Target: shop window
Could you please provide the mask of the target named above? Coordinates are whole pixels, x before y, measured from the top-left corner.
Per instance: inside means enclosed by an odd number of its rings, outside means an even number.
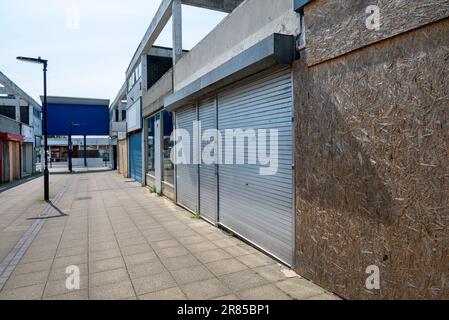
[[[152,117],[147,120],[148,122],[148,152],[147,156],[148,158],[148,163],[147,172],[151,175],[155,176],[155,117]]]
[[[170,138],[173,131],[173,113],[171,112],[164,111],[162,117],[163,115],[163,175],[163,181],[168,183],[174,186],[174,165],[170,157],[171,151],[174,145],[174,143]]]

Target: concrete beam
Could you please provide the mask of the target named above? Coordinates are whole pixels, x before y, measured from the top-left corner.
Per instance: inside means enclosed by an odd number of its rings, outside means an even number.
[[[157,11],[141,42],[140,43],[126,71],[126,78],[128,79],[136,66],[140,61],[140,57],[144,54],[148,53],[151,48],[168,22],[172,14],[172,6],[173,0],[163,0]],[[178,0],[183,4],[218,11],[227,12],[231,12],[245,0]]]
[[[183,51],[182,46],[182,5],[181,0],[173,0],[172,7],[172,32],[173,54],[173,66],[181,59]]]
[[[29,104],[34,106],[39,109],[40,112],[42,109],[40,104],[38,103],[32,98],[27,94],[11,80],[7,77],[1,72],[0,73],[0,83],[4,86],[7,91],[19,97],[23,100]]]
[[[182,0],[183,4],[202,8],[212,10],[224,12],[229,13],[231,12],[243,2],[245,0]]]
[[[127,88],[127,81],[125,81],[125,82],[120,89],[116,97],[111,105],[109,109],[114,109],[118,108],[121,104],[122,99],[123,100],[126,100]]]
[[[9,98],[4,97],[0,97],[0,106],[6,106],[15,107],[15,99],[13,98],[7,97]]]
[[[130,75],[133,71],[135,67],[140,61],[141,56],[149,51],[169,20],[172,14],[172,0],[163,0],[157,11],[145,34],[136,51],[130,63],[126,72],[126,78],[128,79]]]
[[[21,102],[19,97],[18,99],[17,95],[14,101],[15,111],[15,117],[16,121],[21,122]]]
[[[21,133],[21,124],[18,122],[5,116],[1,115],[0,116],[0,132],[18,135],[22,134]]]
[[[173,52],[172,48],[163,47],[157,46],[153,46],[148,53],[149,56],[162,57],[168,58],[172,58]],[[186,52],[188,52],[187,50]]]
[[[84,105],[101,106],[105,106],[105,105],[109,106],[111,100],[103,99],[89,98],[71,97],[49,96],[47,96],[47,103],[50,104],[69,104],[69,105],[73,104],[77,105],[78,104]],[[43,96],[40,96],[41,100],[43,100]]]

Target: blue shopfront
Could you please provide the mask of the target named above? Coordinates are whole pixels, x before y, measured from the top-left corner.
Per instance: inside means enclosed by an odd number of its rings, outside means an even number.
[[[129,136],[129,173],[131,178],[143,184],[142,157],[142,132],[140,131],[135,133],[134,133]]]

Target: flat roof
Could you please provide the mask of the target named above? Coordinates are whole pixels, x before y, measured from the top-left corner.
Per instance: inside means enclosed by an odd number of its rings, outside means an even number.
[[[87,105],[109,106],[110,102],[110,100],[106,99],[84,98],[78,97],[71,97],[51,96],[47,96],[47,103],[52,104],[66,104]],[[40,96],[41,101],[43,102],[43,96]]]

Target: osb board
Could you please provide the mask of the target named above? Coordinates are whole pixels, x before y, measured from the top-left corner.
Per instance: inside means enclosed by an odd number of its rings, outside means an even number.
[[[449,0],[379,0],[375,1],[369,0],[315,0],[305,7],[305,14],[307,62],[309,66],[331,59],[365,46],[447,17],[449,16]],[[371,15],[366,13],[367,6],[377,4],[380,9],[380,30],[369,30],[366,26],[366,20]]]
[[[302,61],[294,64],[294,79],[297,127],[296,153],[296,193],[297,201],[296,224],[296,264],[298,273],[346,298],[380,299],[385,298],[449,298],[449,36],[449,19],[441,21],[357,51],[343,57],[309,68]],[[380,290],[369,291],[365,288],[366,268],[373,264],[380,268]]]
[[[120,172],[124,177],[128,177],[128,145],[127,140],[122,140],[118,142],[119,166],[118,165],[119,170],[119,174]]]

